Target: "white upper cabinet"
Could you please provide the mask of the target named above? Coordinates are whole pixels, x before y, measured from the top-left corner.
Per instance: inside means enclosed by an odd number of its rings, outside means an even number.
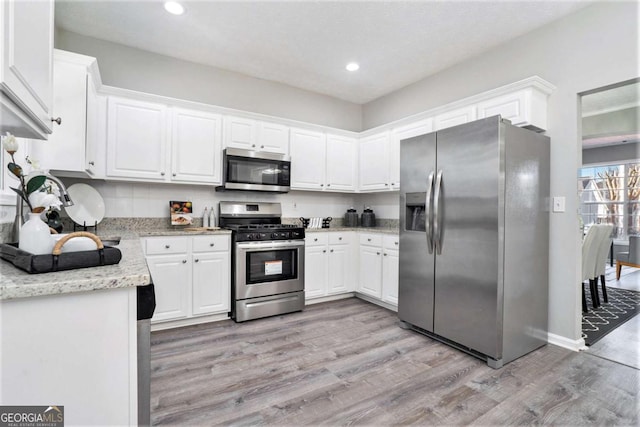
[[[509,120],[514,125],[524,127],[536,131],[544,131],[547,127],[547,111],[546,107],[548,94],[532,87],[519,91],[478,103],[478,119],[489,117],[500,114],[504,118]]]
[[[223,120],[224,136],[224,147],[229,147],[250,150],[257,150],[257,122],[254,120],[230,116],[224,116]]]
[[[0,3],[0,98],[0,127],[3,134],[8,131],[17,136],[45,140],[52,130],[52,96],[54,8],[54,0],[29,1],[5,0]]]
[[[359,187],[361,191],[365,191],[386,190],[390,188],[390,171],[389,150],[390,142],[388,130],[384,132],[364,138],[360,140],[359,155]]]
[[[167,169],[167,160],[168,130],[170,126],[167,109],[165,105],[115,97],[110,97],[108,102],[107,159],[107,175],[117,177],[159,181],[164,181]]]
[[[326,138],[324,133],[302,129],[292,128],[291,131],[290,150],[291,162],[291,189],[301,189],[320,190],[324,189],[325,178],[326,146]]]
[[[457,109],[436,115],[434,119],[434,130],[439,130],[470,122],[476,120],[477,110],[475,105],[470,106]]]
[[[292,128],[290,144],[291,164],[291,189],[325,191],[355,192],[357,188],[357,140],[353,138],[302,129]]]
[[[353,138],[335,135],[327,134],[326,139],[326,185],[325,189],[329,191],[339,191],[352,192],[357,189],[357,163],[358,143],[357,139]]]
[[[283,154],[289,154],[289,128],[288,126],[267,122],[259,122],[257,144],[257,148],[261,151]]]
[[[289,148],[289,127],[279,124],[231,116],[224,116],[223,121],[224,134],[223,139],[223,147],[229,147],[257,151],[262,151],[283,154],[288,154]]]
[[[221,149],[222,121],[220,115],[197,111],[175,108],[171,110],[172,122],[172,136],[171,140],[172,154],[171,181],[206,183],[221,183]]]
[[[393,129],[390,148],[390,187],[395,190],[400,188],[400,155],[401,141],[407,139],[417,136],[429,133],[433,131],[433,118],[428,118],[414,123]]]
[[[55,50],[54,55],[54,90],[53,113],[56,117],[62,117],[61,125],[55,127],[47,142],[34,141],[32,145],[32,151],[34,158],[40,160],[43,167],[50,169],[53,175],[86,177],[96,175],[96,161],[104,161],[95,155],[96,134],[98,101],[92,73],[97,70],[95,58],[63,51]]]

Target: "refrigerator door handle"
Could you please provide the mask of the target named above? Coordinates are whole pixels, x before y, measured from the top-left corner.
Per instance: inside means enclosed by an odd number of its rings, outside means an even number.
[[[426,196],[425,205],[425,226],[428,248],[428,253],[433,254],[434,247],[433,232],[433,208],[432,198],[434,178],[434,172],[432,171],[429,175],[428,180]]]
[[[441,193],[442,178],[443,174],[442,170],[439,170],[436,177],[435,188],[434,192],[433,213],[433,237],[436,254],[440,255],[442,251],[442,243],[441,239],[442,231],[442,224],[440,223],[439,212]]]

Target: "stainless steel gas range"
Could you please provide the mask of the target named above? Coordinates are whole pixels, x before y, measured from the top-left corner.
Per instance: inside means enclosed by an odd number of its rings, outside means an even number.
[[[281,223],[281,207],[280,203],[220,202],[219,226],[232,230],[232,268],[231,317],[237,322],[303,310],[305,305],[304,286],[304,227]]]

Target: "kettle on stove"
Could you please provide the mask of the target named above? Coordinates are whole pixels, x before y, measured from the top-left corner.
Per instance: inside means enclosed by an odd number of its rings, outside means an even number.
[[[361,226],[364,227],[375,227],[376,225],[376,220],[375,215],[373,211],[370,207],[366,207],[361,215]]]
[[[350,207],[345,214],[344,223],[345,227],[357,227],[358,225],[358,215],[355,208],[351,207]]]

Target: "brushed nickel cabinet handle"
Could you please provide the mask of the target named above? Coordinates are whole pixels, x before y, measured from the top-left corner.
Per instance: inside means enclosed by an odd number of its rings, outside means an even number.
[[[89,161],[88,164],[92,166],[95,166],[95,162],[93,161]]]
[[[61,117],[56,117],[58,118],[51,118],[51,121],[57,123],[59,125],[61,125],[62,121]]]

